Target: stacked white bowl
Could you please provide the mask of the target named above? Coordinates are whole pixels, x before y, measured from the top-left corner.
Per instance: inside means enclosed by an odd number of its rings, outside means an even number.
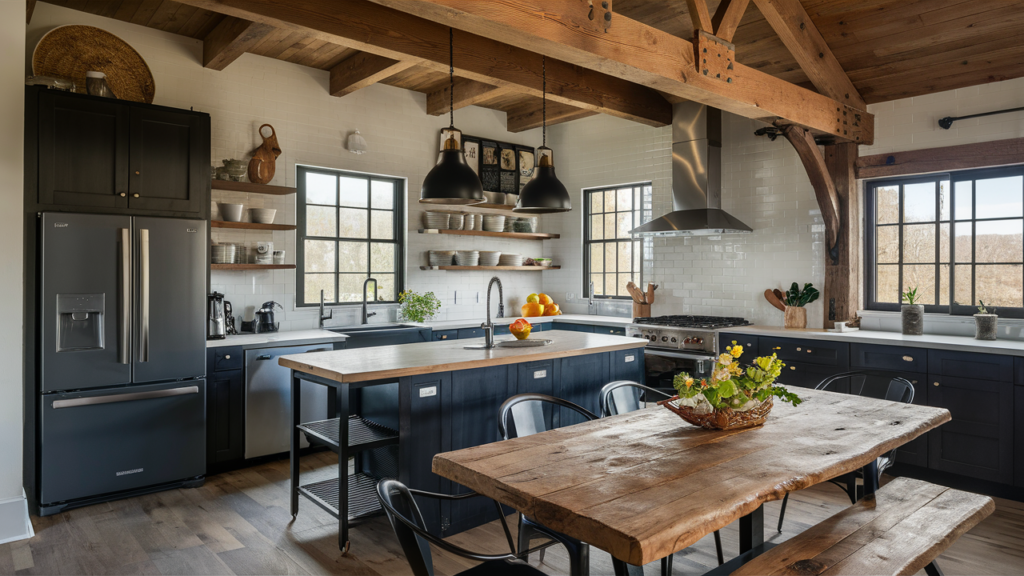
[[[491,232],[500,232],[504,231],[505,221],[505,215],[499,215],[485,214],[483,217],[484,224],[483,225],[483,230]]]
[[[436,212],[426,211],[424,214],[424,220],[427,229],[448,229],[449,227],[450,218],[451,214],[446,212]]]
[[[453,258],[455,254],[455,251],[449,250],[430,250],[428,253],[429,266],[448,266],[452,265]]]
[[[451,213],[450,215],[448,227],[453,230],[463,230],[464,216],[462,213]]]
[[[250,213],[253,223],[269,224],[273,224],[277,211],[276,209],[258,208],[250,208]]]
[[[457,266],[478,266],[479,264],[480,252],[473,250],[469,251],[463,250],[455,252],[455,261]]]
[[[234,263],[236,250],[236,246],[233,244],[215,244],[211,246],[212,256],[212,263],[217,264],[227,264]]]
[[[497,266],[502,253],[499,251],[479,251],[479,266]]]
[[[499,258],[498,265],[503,266],[521,266],[523,262],[523,256],[519,254],[502,253]]]
[[[475,222],[475,218],[476,214],[468,213],[463,215],[464,222],[463,225],[463,230],[474,230]]]

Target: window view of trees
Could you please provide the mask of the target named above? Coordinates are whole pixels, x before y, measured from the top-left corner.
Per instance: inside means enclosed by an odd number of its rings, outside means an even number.
[[[584,258],[585,267],[584,282],[593,281],[595,296],[629,297],[626,285],[631,281],[642,286],[642,241],[631,237],[629,231],[643,223],[645,194],[649,204],[652,187],[648,184],[585,191]],[[588,286],[583,289],[586,295]]]
[[[978,171],[879,183],[868,186],[868,199],[873,205],[874,221],[873,254],[868,254],[868,265],[874,267],[874,300],[868,306],[883,309],[900,304],[900,293],[916,286],[920,295],[920,303],[933,307],[932,311],[949,310],[966,313],[980,300],[1003,309],[1024,307],[1024,169]]]

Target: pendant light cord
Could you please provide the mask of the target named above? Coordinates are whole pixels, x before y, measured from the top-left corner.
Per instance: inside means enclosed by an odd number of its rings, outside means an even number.
[[[542,146],[546,147],[546,55],[542,55]]]
[[[450,100],[450,129],[454,129],[454,76],[453,53],[453,28],[450,26],[449,31],[450,40],[449,44],[450,52],[450,92],[449,96]]]

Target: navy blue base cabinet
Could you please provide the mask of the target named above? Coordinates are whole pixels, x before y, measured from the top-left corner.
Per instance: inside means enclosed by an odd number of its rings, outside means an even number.
[[[245,426],[244,415],[245,390],[242,372],[243,361],[243,351],[241,347],[220,347],[208,349],[207,376],[207,472],[212,473],[230,463],[241,461],[244,457]]]

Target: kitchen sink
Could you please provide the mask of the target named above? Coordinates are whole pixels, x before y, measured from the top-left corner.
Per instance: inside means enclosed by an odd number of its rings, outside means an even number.
[[[346,349],[393,345],[429,341],[431,337],[431,328],[409,324],[393,323],[381,323],[329,328],[330,331],[348,336],[345,345]]]

